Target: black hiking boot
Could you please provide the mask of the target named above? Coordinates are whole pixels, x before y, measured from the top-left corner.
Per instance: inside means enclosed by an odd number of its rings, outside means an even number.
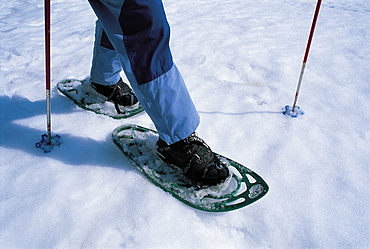
[[[159,139],[157,143],[157,152],[160,158],[166,163],[171,164],[181,169],[186,177],[196,186],[201,187],[216,185],[224,181],[229,175],[229,171],[226,165],[221,162],[217,156],[213,153],[208,145],[200,138],[195,134],[195,132],[185,139],[168,146],[163,140]]]
[[[91,82],[91,87],[94,92],[101,97],[107,101],[110,101],[114,103],[118,113],[120,113],[118,106],[130,107],[134,107],[138,106],[138,100],[130,87],[120,79],[120,80],[117,84],[110,86],[101,85],[93,82]]]

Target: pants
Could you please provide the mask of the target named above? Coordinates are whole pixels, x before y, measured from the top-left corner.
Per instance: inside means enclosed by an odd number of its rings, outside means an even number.
[[[88,0],[98,18],[96,25],[96,35],[91,73],[91,77],[94,82],[106,85],[116,84],[120,78],[119,73],[123,70],[141,104],[152,120],[161,138],[169,145],[185,138],[195,131],[200,121],[198,114],[179,71],[173,62],[169,44],[170,31],[161,0]]]

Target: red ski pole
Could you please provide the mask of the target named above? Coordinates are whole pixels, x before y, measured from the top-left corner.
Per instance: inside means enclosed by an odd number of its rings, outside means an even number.
[[[61,144],[59,135],[52,137],[51,134],[51,110],[50,87],[50,78],[51,80],[50,73],[51,64],[50,62],[51,58],[50,47],[50,8],[50,0],[44,0],[45,16],[45,61],[46,95],[46,105],[47,127],[47,134],[43,134],[40,142],[36,143],[36,147],[44,149],[44,153],[50,152],[55,145],[58,146]]]
[[[45,53],[45,63],[46,85],[46,100],[47,127],[48,143],[51,144],[51,114],[50,87],[50,69],[51,65],[50,60],[50,29],[50,0],[45,0]]]
[[[315,29],[322,0],[318,0],[317,2],[315,11],[313,19],[309,36],[302,65],[299,78],[298,84],[296,90],[294,101],[293,105],[291,110],[288,110],[288,106],[284,107],[286,108],[284,114],[290,114],[294,117],[298,116],[297,115],[295,108],[296,110],[296,105],[303,77],[304,72],[306,65],[310,49],[313,36]],[[291,111],[290,112],[290,113],[287,112]]]

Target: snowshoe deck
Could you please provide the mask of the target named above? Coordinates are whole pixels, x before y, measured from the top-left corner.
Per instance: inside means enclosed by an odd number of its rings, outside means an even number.
[[[181,171],[162,162],[157,156],[155,146],[158,139],[158,135],[156,131],[136,125],[124,125],[118,127],[113,131],[112,136],[113,141],[122,152],[143,175],[153,183],[179,200],[192,207],[200,210],[214,212],[223,212],[238,209],[246,206],[262,198],[268,192],[268,186],[264,180],[253,171],[234,161],[221,155],[217,154],[223,162],[227,164],[231,174],[224,182],[218,185],[205,188],[199,188],[190,185],[188,180]]]
[[[87,83],[88,79],[82,80],[71,79],[67,79],[58,83],[57,87],[60,92],[70,99],[77,105],[82,108],[86,110],[92,111],[98,114],[101,114],[109,116],[115,119],[121,119],[130,117],[135,115],[143,111],[143,109],[139,104],[134,107],[130,108],[120,106],[121,113],[117,113],[114,104],[108,101],[103,100],[96,95],[89,92]]]

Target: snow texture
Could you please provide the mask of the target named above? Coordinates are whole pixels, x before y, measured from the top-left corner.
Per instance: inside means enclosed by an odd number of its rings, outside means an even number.
[[[111,141],[110,134],[114,128],[126,122],[154,128],[145,112],[127,120],[117,120],[80,109],[71,101],[57,92],[55,84],[63,79],[72,78],[84,79],[89,73],[91,60],[95,17],[86,0],[52,0],[52,133],[62,136],[63,144],[47,154],[34,146],[46,129],[44,57],[44,17],[42,0],[6,0],[0,2],[0,125],[0,248],[363,248],[370,248],[370,171],[370,99],[370,45],[370,0],[329,0],[323,1],[297,105],[306,113],[295,118],[281,114],[284,106],[292,104],[316,1],[312,0],[283,1],[279,0],[245,1],[194,0],[190,1],[163,0],[172,30],[171,45],[174,59],[181,72],[201,116],[201,124],[197,132],[214,150],[247,166],[263,177],[270,186],[270,191],[264,198],[245,208],[233,212],[218,214],[197,211],[183,204],[150,183],[135,170]]]

